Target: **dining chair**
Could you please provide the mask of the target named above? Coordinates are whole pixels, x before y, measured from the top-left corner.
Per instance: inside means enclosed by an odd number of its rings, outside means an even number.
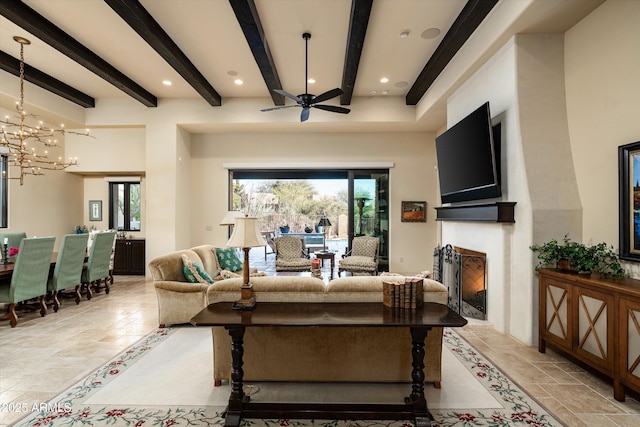
[[[52,293],[53,305],[54,312],[57,312],[60,306],[58,293],[68,288],[74,287],[75,301],[78,305],[81,297],[80,291],[83,266],[87,250],[88,234],[66,234],[63,238],[59,247],[57,258],[53,274],[48,280],[47,290]]]
[[[21,241],[10,281],[0,283],[0,302],[9,304],[9,319],[11,328],[17,326],[18,318],[16,310],[17,304],[35,298],[39,298],[40,314],[43,318],[47,311],[45,300],[47,289],[47,283],[55,241],[55,237],[40,237],[38,238],[25,238]]]
[[[378,271],[378,257],[380,242],[379,238],[370,236],[359,236],[352,239],[352,249],[348,253],[344,254],[339,262],[339,266],[338,277],[344,271],[355,273],[366,273],[376,276]]]
[[[82,285],[82,289],[86,290],[88,300],[92,299],[92,288],[99,290],[104,288],[107,295],[110,291],[109,282],[111,257],[113,250],[114,241],[116,237],[116,231],[110,231],[108,232],[100,232],[95,234],[90,249],[88,259],[83,268],[81,279]]]
[[[0,245],[4,245],[4,239],[7,238],[7,248],[19,248],[20,244],[23,239],[27,237],[26,232],[9,232],[5,233],[0,233]]]

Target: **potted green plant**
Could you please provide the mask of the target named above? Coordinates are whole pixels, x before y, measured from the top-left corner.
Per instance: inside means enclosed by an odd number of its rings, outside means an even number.
[[[555,238],[543,244],[530,246],[531,250],[537,253],[538,263],[536,269],[547,267],[554,267],[564,270],[574,271],[580,274],[588,275],[593,271],[599,272],[601,276],[608,278],[624,278],[626,274],[620,263],[618,255],[614,250],[613,246],[602,243],[590,246],[570,240],[566,234],[560,244]]]
[[[304,225],[304,229],[305,233],[311,233],[313,232],[313,228],[309,225],[305,223]]]
[[[290,228],[288,224],[289,223],[283,222],[280,227],[280,232],[283,233],[288,233],[290,230]]]

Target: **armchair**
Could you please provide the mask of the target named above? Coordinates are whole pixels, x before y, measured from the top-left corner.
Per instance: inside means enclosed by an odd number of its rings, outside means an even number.
[[[338,277],[344,271],[355,273],[368,273],[372,275],[377,275],[378,265],[379,238],[368,236],[360,236],[353,238],[351,251],[343,255],[342,259],[339,263]]]
[[[291,272],[310,271],[311,267],[311,262],[305,243],[304,238],[289,236],[274,238],[276,249],[276,271],[287,271]]]

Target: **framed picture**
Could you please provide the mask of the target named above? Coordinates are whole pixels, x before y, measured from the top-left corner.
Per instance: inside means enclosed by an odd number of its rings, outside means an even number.
[[[401,222],[426,222],[426,208],[427,204],[426,201],[402,201]]]
[[[640,141],[618,147],[619,177],[619,236],[620,258],[631,261],[640,261]]]
[[[89,220],[92,221],[101,221],[102,219],[102,201],[100,200],[93,200],[89,201]]]

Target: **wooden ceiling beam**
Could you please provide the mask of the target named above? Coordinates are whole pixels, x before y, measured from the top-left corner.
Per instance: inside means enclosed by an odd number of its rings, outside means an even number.
[[[24,66],[24,79],[29,82],[81,106],[87,108],[95,108],[95,99],[92,97],[41,71],[25,63]],[[20,60],[3,51],[0,51],[0,68],[18,77],[20,76]]]
[[[157,98],[75,39],[34,10],[21,1],[9,0],[0,0],[0,14],[22,28],[67,56],[148,107],[157,107]]]
[[[341,89],[344,91],[340,98],[340,105],[350,105],[356,80],[360,60],[372,7],[373,0],[352,0],[349,30],[343,70],[342,84]]]
[[[133,29],[173,68],[212,106],[221,106],[222,100],[218,93],[160,25],[137,0],[105,0],[105,2]]]
[[[268,43],[261,24],[260,18],[257,11],[254,0],[229,0],[231,6],[243,32],[252,53],[262,75],[270,95],[276,107],[285,105],[285,97],[275,92],[275,89],[283,90],[278,74],[276,66],[270,51]]]
[[[416,105],[451,60],[489,13],[499,0],[468,0],[464,7],[421,72],[406,96],[406,105]]]

